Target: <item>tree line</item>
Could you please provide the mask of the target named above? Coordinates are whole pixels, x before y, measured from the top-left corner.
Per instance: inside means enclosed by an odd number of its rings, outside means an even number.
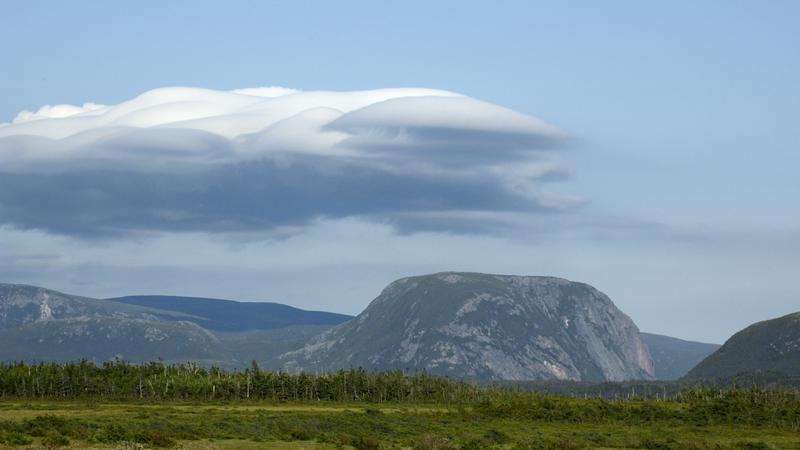
[[[83,361],[74,363],[0,364],[0,399],[19,399],[141,401],[165,402],[172,401],[240,401],[297,402],[320,401],[351,403],[429,403],[458,407],[467,406],[475,413],[540,420],[576,421],[631,420],[689,420],[695,423],[773,423],[800,429],[800,392],[796,389],[766,389],[754,387],[686,387],[673,395],[644,397],[635,395],[611,398],[532,392],[516,386],[484,385],[432,375],[422,372],[408,374],[401,371],[370,371],[354,369],[318,374],[263,371],[255,363],[244,371],[228,371],[213,367],[208,368],[193,364],[166,365],[156,362],[137,365],[124,362],[107,362],[101,365]]]
[[[398,371],[369,372],[361,368],[321,374],[291,373],[280,371],[261,371],[256,363],[244,371],[228,371],[214,367],[209,368],[189,363],[185,364],[165,365],[157,362],[137,365],[118,361],[99,365],[86,361],[76,363],[0,364],[0,399],[71,399],[92,398],[118,400],[253,400],[276,401],[393,402],[419,402],[452,403],[478,400],[484,391],[475,384],[430,375],[424,372],[409,374]]]

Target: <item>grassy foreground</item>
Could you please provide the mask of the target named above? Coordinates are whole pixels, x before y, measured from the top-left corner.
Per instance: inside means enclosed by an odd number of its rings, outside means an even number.
[[[270,448],[283,449],[354,448],[358,449],[403,448],[426,450],[631,448],[635,449],[800,449],[800,390],[785,390],[695,387],[675,392],[605,396],[585,397],[539,393],[501,386],[483,386],[421,374],[406,375],[401,372],[368,372],[358,369],[334,373],[310,374],[261,371],[256,365],[239,373],[192,365],[164,366],[159,364],[133,365],[112,362],[99,366],[83,362],[66,364],[0,365],[0,448],[45,448],[138,449],[147,448],[226,449]]]
[[[615,448],[678,449],[719,449],[800,448],[800,431],[796,428],[770,424],[746,425],[739,423],[692,423],[686,420],[686,406],[675,402],[621,401],[636,414],[624,420],[613,410],[607,416],[589,414],[584,417],[556,414],[549,417],[533,414],[518,405],[476,405],[469,407],[445,407],[437,405],[380,405],[317,403],[176,403],[172,404],[75,402],[71,401],[7,401],[0,404],[0,448],[53,448],[136,449],[158,447],[194,449],[322,449],[345,448],[369,449],[386,448],[439,449],[552,449]],[[573,413],[605,407],[603,401],[553,398],[559,410]]]

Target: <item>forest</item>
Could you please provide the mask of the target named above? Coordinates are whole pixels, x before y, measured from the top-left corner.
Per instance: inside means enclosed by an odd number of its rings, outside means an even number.
[[[68,364],[0,364],[0,446],[46,448],[134,448],[157,447],[200,448],[383,448],[441,449],[636,448],[684,449],[800,448],[800,391],[793,389],[764,389],[753,386],[703,387],[686,388],[673,394],[643,396],[635,393],[611,398],[536,392],[516,386],[482,385],[420,373],[406,374],[400,371],[370,372],[360,369],[314,374],[261,371],[255,363],[248,370],[232,372],[188,364],[180,365],[79,362]]]

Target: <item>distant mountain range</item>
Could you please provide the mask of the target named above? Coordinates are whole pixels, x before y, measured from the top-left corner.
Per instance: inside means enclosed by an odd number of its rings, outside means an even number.
[[[107,360],[183,362],[189,361],[231,369],[247,367],[254,359],[264,368],[298,370],[330,370],[354,366],[376,369],[426,370],[433,373],[480,379],[559,379],[574,380],[677,379],[720,346],[638,332],[637,326],[604,295],[588,285],[551,277],[524,277],[463,273],[442,273],[399,280],[391,284],[357,317],[317,311],[306,311],[277,303],[245,302],[205,298],[164,296],[136,296],[102,299],[75,296],[33,286],[0,283],[0,361],[63,361],[87,359],[100,363]],[[728,370],[709,369],[740,354],[722,347],[693,371],[694,378],[739,370],[784,368],[779,357],[739,367],[727,362]],[[791,353],[795,341],[787,340],[783,351]],[[796,330],[796,323],[784,318],[787,330]],[[764,337],[750,347],[772,341],[773,337]],[[725,345],[729,348],[741,340],[733,338]]]
[[[340,324],[352,318],[352,316],[326,312],[308,311],[277,303],[265,302],[243,302],[206,298],[170,296],[127,296],[108,299],[115,302],[160,310],[169,312],[159,317],[168,320],[185,320],[186,316],[191,316],[191,320],[201,326],[212,331],[235,332],[258,330],[269,330],[298,325],[331,326]]]
[[[253,360],[269,360],[287,351],[300,347],[311,337],[352,317],[346,315],[302,310],[275,303],[248,303],[223,300],[159,296],[128,297],[104,300],[75,296],[33,286],[0,283],[0,354],[0,361],[67,361],[85,358],[97,362],[118,359],[134,362],[161,360],[168,362],[192,361],[205,365],[215,365],[226,368],[246,367]]]
[[[688,341],[671,337],[648,333],[641,333],[641,337],[648,348],[654,363],[655,377],[662,380],[675,380],[685,376],[690,369],[721,347],[719,344],[712,344]]]

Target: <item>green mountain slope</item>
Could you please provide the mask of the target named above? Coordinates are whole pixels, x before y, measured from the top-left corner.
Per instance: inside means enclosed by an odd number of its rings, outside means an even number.
[[[462,378],[519,380],[528,379],[613,380],[653,378],[651,359],[633,321],[615,307],[609,298],[590,286],[557,278],[490,275],[473,273],[441,273],[403,279],[393,282],[356,318],[321,335],[303,348],[280,356],[286,368],[314,371],[359,366],[370,369],[424,369],[428,372]]]
[[[130,296],[108,299],[122,304],[142,306],[192,316],[192,321],[212,331],[236,332],[241,331],[276,329],[298,325],[321,326],[331,326],[340,324],[352,318],[352,316],[320,311],[308,311],[277,303],[267,302],[240,302],[229,300],[207,298],[149,295],[151,296]],[[170,320],[171,316],[166,316],[165,319]]]
[[[676,380],[686,375],[691,368],[718,349],[721,345],[682,340],[677,338],[647,333],[641,333],[641,337],[647,346],[653,360],[656,380]]]
[[[774,319],[756,323],[733,335],[722,347],[702,361],[687,374],[686,379],[709,379],[734,376],[743,373],[761,371],[777,372],[792,376],[800,375],[800,312]]]

